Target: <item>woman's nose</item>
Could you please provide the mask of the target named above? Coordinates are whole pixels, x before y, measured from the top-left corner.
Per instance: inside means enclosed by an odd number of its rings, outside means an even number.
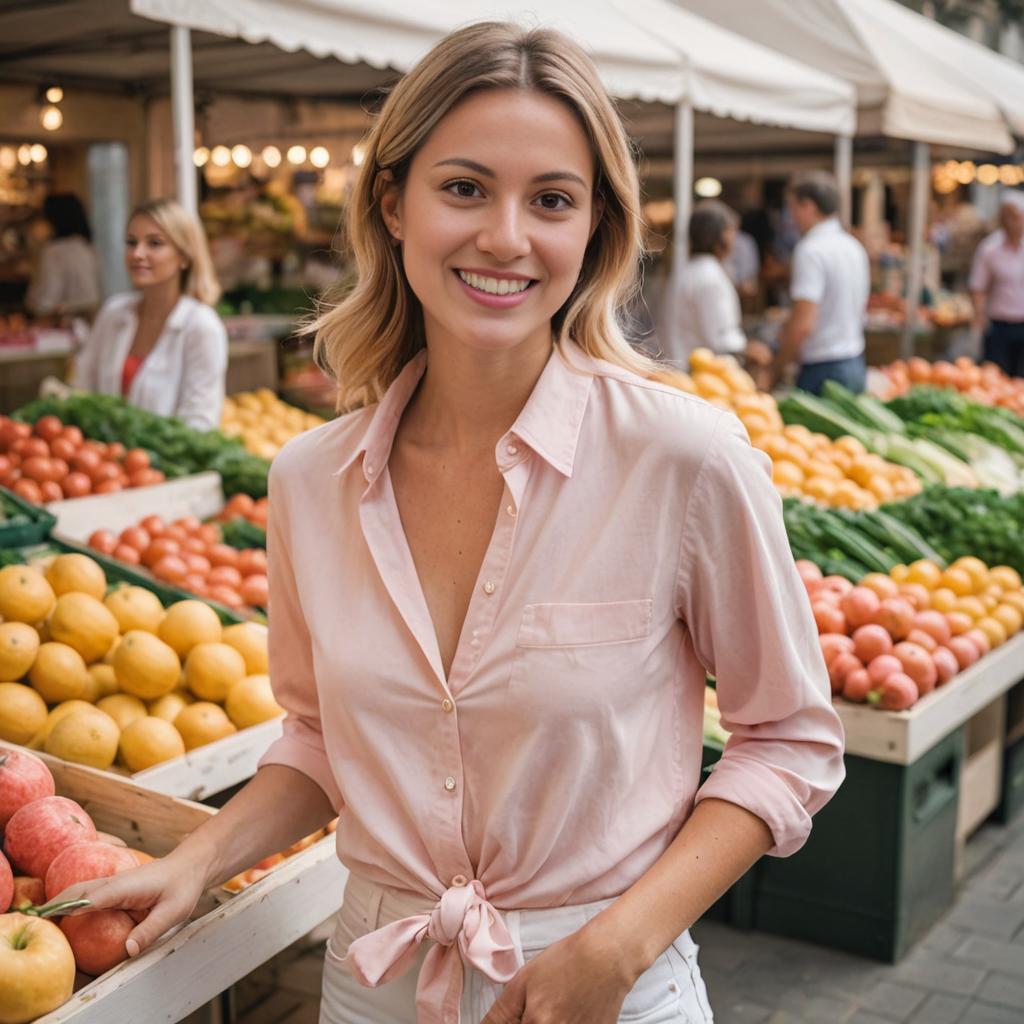
[[[480,249],[491,254],[501,261],[506,262],[529,254],[531,247],[525,217],[518,203],[510,202],[497,204],[488,212],[487,221],[480,233],[477,243]]]

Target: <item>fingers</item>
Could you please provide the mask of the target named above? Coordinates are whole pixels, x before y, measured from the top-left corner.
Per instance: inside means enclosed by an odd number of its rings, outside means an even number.
[[[130,956],[136,956],[172,928],[181,923],[188,917],[193,908],[180,899],[164,899],[153,907],[142,921],[132,930],[126,941],[126,948]]]
[[[92,880],[71,885],[56,896],[50,903],[81,899],[84,898],[90,900],[90,906],[71,911],[67,916],[74,916],[96,910],[119,909],[123,898],[120,887],[115,884],[115,876]]]
[[[519,1024],[525,1011],[525,985],[516,983],[518,979],[514,978],[505,988],[501,995],[483,1019],[480,1024]]]

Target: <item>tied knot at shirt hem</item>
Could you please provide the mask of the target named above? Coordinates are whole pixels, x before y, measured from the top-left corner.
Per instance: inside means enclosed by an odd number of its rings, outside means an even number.
[[[443,1021],[458,1020],[458,1002],[461,996],[463,959],[497,984],[505,984],[514,976],[522,962],[503,917],[487,900],[484,887],[478,879],[463,885],[449,887],[431,911],[401,919],[358,938],[349,946],[346,961],[357,982],[369,988],[398,978],[409,969],[423,941],[430,938],[435,944],[424,959],[417,985],[417,1012],[421,1024],[439,1024]],[[449,1010],[453,999],[455,1010],[454,1016]]]

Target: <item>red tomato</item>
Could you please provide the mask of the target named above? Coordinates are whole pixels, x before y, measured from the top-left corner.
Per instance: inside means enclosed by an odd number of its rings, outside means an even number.
[[[107,444],[107,454],[109,458],[119,461],[124,458],[126,451],[125,445],[117,441]]]
[[[173,525],[182,529],[188,534],[193,534],[201,525],[201,521],[195,515],[187,515],[178,519],[174,520]]]
[[[32,456],[25,459],[21,467],[23,476],[38,483],[45,481],[50,479],[51,472],[50,459],[36,456]]]
[[[149,533],[151,537],[155,538],[163,535],[166,525],[165,521],[159,516],[154,514],[147,516],[140,521],[139,525]]]
[[[215,585],[208,588],[207,596],[211,599],[219,602],[231,608],[240,608],[244,603],[239,593],[231,588],[223,585]]]
[[[161,483],[166,480],[166,476],[163,471],[155,469],[150,469],[149,472],[153,483]]]
[[[180,545],[174,540],[161,537],[153,540],[142,553],[142,563],[151,569],[159,562],[169,556],[177,556],[180,550]]]
[[[20,467],[23,460],[22,456],[18,453],[12,450],[7,452],[6,457],[10,460],[12,467]]]
[[[118,546],[118,542],[116,537],[111,531],[104,529],[98,529],[91,534],[88,541],[89,546],[94,549],[103,554],[112,554]]]
[[[155,563],[152,568],[153,575],[162,580],[173,583],[179,583],[187,574],[187,568],[185,563],[178,555],[170,554]]]
[[[140,469],[130,474],[131,487],[143,487],[150,486],[164,481],[164,475],[155,470],[151,469]]]
[[[122,491],[123,487],[120,481],[116,479],[104,479],[94,486],[94,493],[99,494],[116,493]]]
[[[7,455],[0,455],[0,478],[6,475],[15,467],[11,460]]]
[[[255,508],[249,516],[249,520],[256,525],[266,528],[268,520],[269,507],[265,505],[259,508]]]
[[[125,529],[120,535],[120,542],[135,549],[139,554],[149,546],[151,539],[149,535],[145,530],[138,526],[134,526]]]
[[[266,553],[260,549],[247,549],[240,552],[238,568],[244,578],[255,574],[267,574],[267,560]]]
[[[148,454],[145,450],[138,448],[133,448],[125,453],[123,461],[125,468],[130,474],[150,467],[150,458]]]
[[[72,465],[79,471],[89,474],[102,462],[101,457],[93,448],[81,447],[72,458]]]
[[[182,551],[205,556],[206,545],[199,537],[189,536],[182,544]]]
[[[188,538],[187,532],[181,528],[172,524],[165,529],[163,536],[176,540],[179,544],[183,544]]]
[[[209,545],[207,552],[207,556],[213,566],[229,566],[237,568],[239,557],[239,551],[227,544],[219,543]]]
[[[59,483],[51,480],[48,480],[41,483],[40,488],[42,493],[43,501],[48,503],[51,502],[63,500],[64,496],[63,492]]]
[[[16,469],[11,469],[5,474],[0,474],[0,486],[4,487],[8,489],[12,489],[14,484],[17,480],[21,479],[20,470]]]
[[[117,480],[120,474],[120,470],[116,463],[112,462],[100,462],[89,474],[94,484],[98,484],[105,481],[112,481]]]
[[[61,458],[54,457],[50,459],[50,478],[53,482],[60,483],[68,475],[70,468],[67,462]]]
[[[17,451],[24,458],[30,458],[34,456],[45,458],[49,458],[50,452],[47,442],[40,438],[36,437],[27,437],[16,441],[12,446],[12,450]]]
[[[92,490],[92,484],[90,479],[85,473],[74,471],[67,474],[64,478],[61,485],[64,495],[68,498],[75,498],[84,496],[90,494]]]
[[[113,551],[113,557],[120,561],[137,566],[140,562],[140,555],[136,548],[125,543],[121,543]]]
[[[62,459],[66,462],[71,462],[78,450],[77,446],[67,439],[62,437],[58,437],[50,443],[50,450],[53,457]]]
[[[60,436],[64,428],[62,421],[54,415],[47,415],[40,418],[35,425],[35,432],[37,436],[49,442]]]
[[[30,479],[22,478],[14,482],[12,489],[14,493],[25,500],[35,504],[40,504],[42,501],[42,493],[39,484]]]
[[[198,575],[205,581],[212,568],[210,562],[204,555],[187,550],[182,551],[181,556],[185,562],[189,573]]]
[[[197,573],[187,573],[180,583],[180,586],[184,589],[199,596],[205,596],[207,592],[206,582],[203,576]]]
[[[203,540],[206,546],[219,543],[221,539],[220,529],[214,524],[210,523],[206,523],[201,525],[196,532],[196,536]]]
[[[237,590],[241,587],[242,581],[242,577],[238,569],[231,566],[223,565],[218,565],[207,572],[207,581],[209,585],[224,585]]]
[[[237,493],[230,498],[227,503],[224,510],[224,518],[228,519],[240,516],[247,516],[252,510],[254,506],[254,501],[249,495],[242,493]]]
[[[63,428],[61,436],[73,443],[77,448],[83,444],[84,436],[81,430],[77,426],[69,425]]]
[[[241,586],[240,595],[245,604],[263,608],[267,607],[268,597],[268,578],[264,575],[252,575],[245,578]]]

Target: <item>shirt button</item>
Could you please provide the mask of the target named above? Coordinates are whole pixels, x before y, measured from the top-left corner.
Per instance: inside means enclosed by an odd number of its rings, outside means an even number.
[[[461,874],[457,874],[452,879],[450,884],[454,887],[460,887],[468,884],[468,880],[466,876]]]
[[[514,517],[516,516],[516,511],[514,506],[510,504],[506,507],[506,511],[509,516]]]
[[[508,444],[506,447],[507,454],[511,456],[515,456],[519,451],[518,447],[514,444]]]
[[[447,776],[444,781],[444,787],[446,791],[451,792],[455,790],[456,786],[456,779],[451,776]]]
[[[447,713],[452,712],[454,708],[454,704],[452,700],[445,698],[441,703],[442,710]]]
[[[374,469],[372,464],[367,463],[364,467],[367,475],[373,475]]]
[[[488,595],[492,595],[496,589],[495,584],[491,581],[486,581],[483,586],[484,593]]]

